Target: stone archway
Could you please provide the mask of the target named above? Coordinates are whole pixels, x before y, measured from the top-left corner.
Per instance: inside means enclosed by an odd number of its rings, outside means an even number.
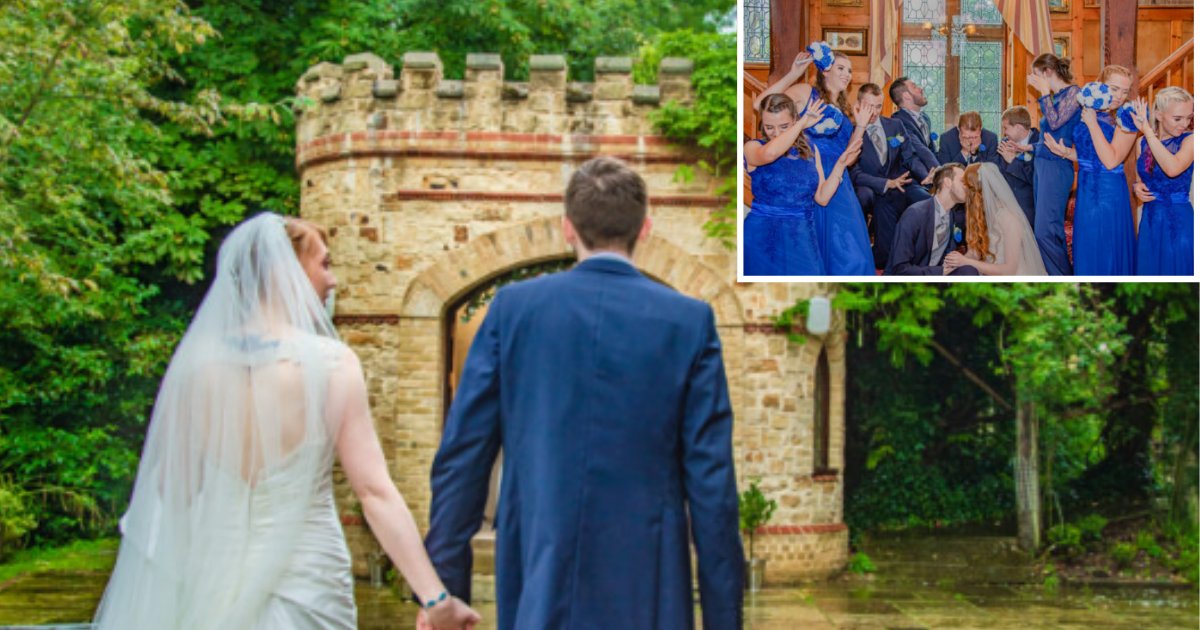
[[[541,217],[528,222],[481,235],[463,247],[447,253],[413,279],[402,302],[401,317],[441,317],[445,308],[475,288],[515,268],[572,255],[561,234],[561,219],[557,217]],[[641,270],[688,295],[709,303],[713,307],[718,325],[739,325],[743,322],[741,305],[729,281],[685,250],[664,237],[652,234],[635,249],[634,262]]]

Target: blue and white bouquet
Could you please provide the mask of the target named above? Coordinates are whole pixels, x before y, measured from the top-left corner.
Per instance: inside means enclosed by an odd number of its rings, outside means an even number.
[[[1091,82],[1084,85],[1077,97],[1078,102],[1083,106],[1091,108],[1098,111],[1104,111],[1110,108],[1113,100],[1113,96],[1109,87],[1107,84],[1098,82]]]
[[[1136,111],[1133,103],[1127,101],[1118,109],[1116,117],[1117,126],[1124,131],[1130,133],[1137,133],[1137,126],[1135,122],[1135,117]]]
[[[835,60],[832,49],[825,41],[817,41],[812,43],[807,47],[807,51],[812,55],[814,64],[820,71],[824,71],[832,66]]]

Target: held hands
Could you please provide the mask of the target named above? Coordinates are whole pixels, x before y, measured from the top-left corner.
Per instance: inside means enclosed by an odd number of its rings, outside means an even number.
[[[421,610],[418,614],[417,621],[417,630],[473,630],[481,619],[480,615],[456,597],[452,597],[430,608]]]
[[[946,275],[958,268],[967,264],[967,258],[962,254],[957,251],[953,251],[947,254],[943,262],[943,274]]]
[[[1144,203],[1147,203],[1156,200],[1156,194],[1155,196],[1141,180],[1135,182],[1134,187],[1135,196]]]
[[[909,171],[906,171],[896,178],[887,180],[885,187],[885,191],[891,189],[895,189],[901,192],[904,192],[904,187],[913,181],[909,175]]]

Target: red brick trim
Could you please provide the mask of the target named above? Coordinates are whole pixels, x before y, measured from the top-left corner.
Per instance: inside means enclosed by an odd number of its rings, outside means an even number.
[[[773,324],[759,323],[743,324],[744,332],[753,334],[786,335],[790,333],[801,334],[806,334],[806,330],[802,325],[794,324],[790,330],[786,328],[779,327]]]
[[[755,533],[759,535],[785,535],[818,534],[835,533],[849,530],[845,523],[834,523],[832,524],[785,525],[771,525],[760,527]]]
[[[334,160],[351,158],[400,156],[411,157],[456,157],[468,159],[530,161],[557,161],[567,158],[585,160],[610,151],[577,151],[583,147],[615,146],[671,147],[669,139],[653,135],[572,135],[495,132],[417,131],[383,130],[336,134],[317,138],[297,147],[296,158],[297,169],[301,171],[310,166]],[[677,151],[649,154],[612,154],[628,161],[647,163],[677,163],[687,159]],[[536,146],[522,150],[481,149],[468,148],[471,143],[516,143]],[[440,141],[459,145],[446,148],[408,145],[414,141]],[[570,144],[569,152],[563,145],[565,140]]]
[[[344,325],[398,325],[401,317],[397,314],[340,314],[333,317],[334,324],[339,326]]]
[[[516,192],[405,189],[384,195],[384,202],[394,202],[412,200],[460,201],[507,201],[533,203],[562,203],[565,196],[561,193],[538,193]],[[727,197],[708,195],[652,195],[649,199],[650,206],[723,207],[728,203]]]

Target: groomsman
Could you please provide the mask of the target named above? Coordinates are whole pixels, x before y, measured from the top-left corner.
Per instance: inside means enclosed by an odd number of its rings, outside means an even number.
[[[922,111],[928,102],[921,87],[906,77],[901,77],[894,80],[889,89],[889,96],[898,109],[894,118],[904,124],[907,135],[920,140],[914,145],[918,153],[926,163],[939,163],[936,158],[937,150],[936,138],[931,129],[930,117]]]
[[[868,83],[860,87],[858,93],[858,105],[870,108],[872,115],[866,129],[865,139],[867,143],[858,160],[851,169],[851,178],[864,213],[873,216],[874,241],[873,246],[875,265],[878,270],[886,267],[899,216],[912,204],[930,198],[922,186],[927,181],[931,170],[937,167],[937,162],[921,160],[914,147],[920,142],[907,134],[901,122],[880,116],[883,103],[882,91],[876,84]]]
[[[1033,152],[1035,145],[1041,140],[1039,131],[1031,128],[1032,121],[1028,110],[1022,106],[1015,106],[1002,113],[1002,136],[997,149],[998,158],[995,162],[1001,171],[1032,228],[1034,224],[1035,200],[1033,184],[1034,170]]]
[[[969,111],[960,114],[957,127],[948,130],[940,137],[940,147],[937,157],[941,164],[953,162],[969,165],[978,162],[994,162],[997,158],[997,149],[998,141],[995,133],[982,128],[982,119],[978,112]]]

